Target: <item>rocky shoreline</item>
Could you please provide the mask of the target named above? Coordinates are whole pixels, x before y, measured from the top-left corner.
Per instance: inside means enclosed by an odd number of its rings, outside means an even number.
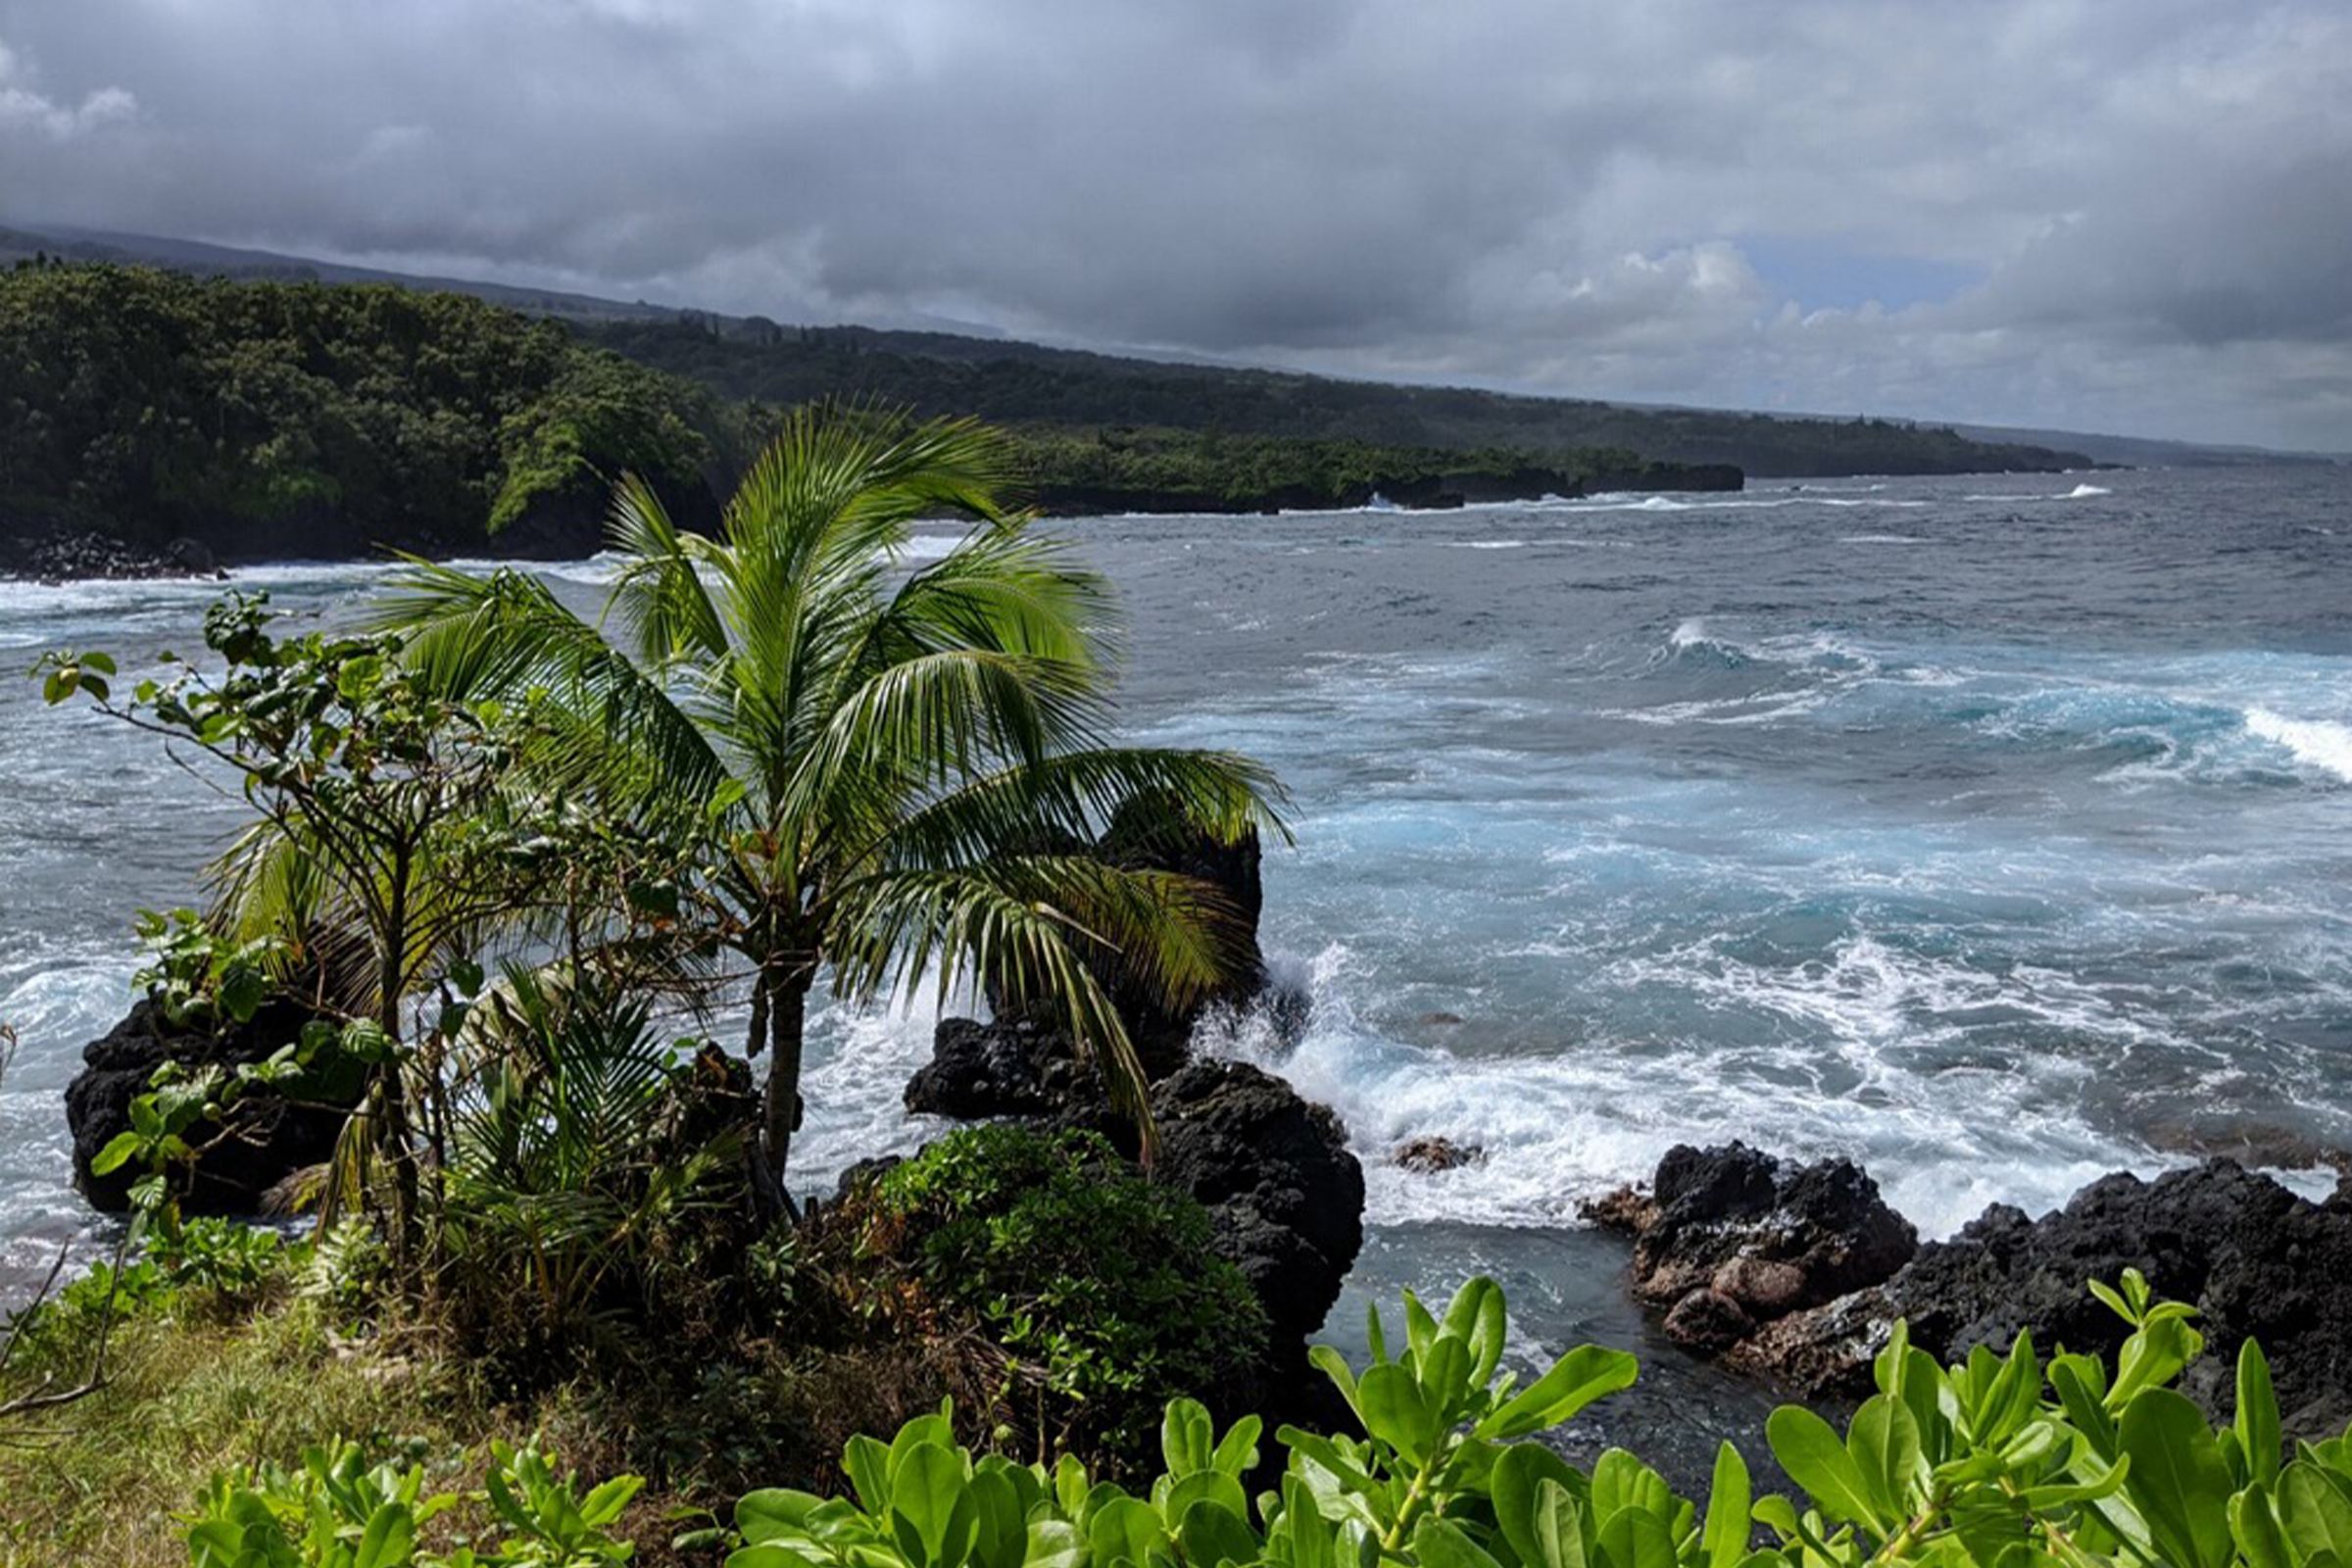
[[[227,575],[211,547],[192,537],[175,538],[159,545],[139,543],[90,529],[54,528],[27,533],[0,533],[0,580],[24,580],[52,585],[69,581],[166,578],[221,579]]]
[[[1669,1151],[1645,1189],[1628,1187],[1587,1207],[1592,1222],[1633,1238],[1632,1290],[1663,1316],[1666,1337],[1813,1402],[1838,1402],[1870,1394],[1873,1358],[1899,1318],[1917,1346],[1949,1362],[1983,1347],[2000,1354],[2027,1333],[2040,1351],[2113,1352],[2130,1329],[2085,1288],[2137,1268],[2161,1296],[2194,1304],[2209,1348],[2181,1385],[2216,1419],[2230,1416],[2237,1346],[2254,1338],[2270,1355],[2288,1437],[2339,1437],[2352,1413],[2352,1182],[2319,1204],[2223,1156],[2147,1180],[2117,1172],[2082,1188],[2064,1207],[2036,1218],[1996,1203],[1947,1241],[1922,1244],[1859,1166],[1841,1159],[1800,1165],[1735,1145]]]
[[[1740,492],[1745,484],[1742,470],[1730,465],[1654,465],[1584,476],[1543,467],[1370,479],[1348,486],[1339,496],[1296,486],[1226,498],[1177,490],[1142,490],[1065,485],[1043,487],[1036,501],[1046,514],[1060,517],[1123,514],[1250,514],[1359,508],[1382,502],[1405,511],[1446,511],[1477,504],[1577,497],[1606,493],[1665,494]],[[90,527],[0,525],[0,579],[49,582],[152,578],[224,578],[229,566],[280,559],[377,560],[389,547],[361,549],[329,520],[315,528],[280,529],[238,550],[215,535],[141,542]],[[593,553],[602,542],[602,514],[550,506],[499,538],[458,548],[536,560],[561,560]],[[708,496],[678,496],[678,507],[702,526],[714,507]],[[400,546],[429,554],[443,547],[432,540],[409,539]]]
[[[1631,1241],[1628,1287],[1669,1343],[1808,1403],[1839,1405],[1871,1392],[1871,1361],[1900,1318],[1918,1346],[1949,1361],[1983,1347],[2001,1353],[2024,1332],[2043,1350],[2113,1351],[2129,1330],[2085,1286],[2137,1268],[2162,1296],[2193,1303],[2212,1347],[2182,1385],[2215,1415],[2227,1417],[2236,1345],[2254,1337],[2271,1352],[2290,1436],[2335,1436],[2352,1416],[2351,1177],[2318,1204],[2223,1156],[2144,1181],[2123,1172],[2090,1183],[2060,1209],[2037,1218],[1997,1203],[1947,1241],[1924,1243],[1859,1165],[1839,1158],[1798,1163],[1736,1144],[1670,1150],[1647,1180],[1584,1206],[1589,1222]],[[1323,1383],[1308,1376],[1303,1350],[1337,1302],[1364,1244],[1364,1171],[1337,1113],[1250,1063],[1195,1057],[1189,1041],[1206,1007],[1263,1007],[1294,1034],[1305,1019],[1305,999],[1269,993],[1256,934],[1261,901],[1258,845],[1147,837],[1117,819],[1087,852],[1131,868],[1179,870],[1215,886],[1235,915],[1228,968],[1244,980],[1180,1014],[1152,1006],[1114,971],[1100,976],[1120,1004],[1145,1069],[1159,1144],[1153,1173],[1209,1210],[1219,1252],[1237,1265],[1262,1300],[1274,1331],[1262,1379],[1272,1407],[1305,1415]],[[1002,1119],[1100,1131],[1135,1158],[1134,1128],[1107,1108],[1099,1075],[1053,1017],[1004,1004],[990,1020],[947,1017],[904,1093],[908,1110],[948,1121]],[[212,1036],[171,1025],[148,1001],[85,1053],[86,1068],[67,1093],[78,1186],[98,1207],[121,1209],[121,1183],[92,1175],[91,1158],[126,1123],[128,1103],[161,1060],[229,1064],[261,1054],[301,1020],[272,1017]],[[265,1209],[278,1181],[324,1157],[342,1114],[336,1106],[256,1103],[227,1142],[231,1157],[189,1192],[191,1210],[237,1213]],[[1488,1158],[1484,1149],[1432,1136],[1402,1143],[1387,1158],[1424,1175]]]

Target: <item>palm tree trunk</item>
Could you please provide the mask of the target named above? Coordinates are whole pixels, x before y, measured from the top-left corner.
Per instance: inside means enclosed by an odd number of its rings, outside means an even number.
[[[762,1109],[761,1147],[770,1179],[783,1194],[792,1139],[801,1119],[800,1084],[808,981],[805,974],[795,974],[780,980],[763,982],[766,995],[767,1047],[770,1057]],[[787,1208],[791,1207],[788,1196],[783,1199]]]

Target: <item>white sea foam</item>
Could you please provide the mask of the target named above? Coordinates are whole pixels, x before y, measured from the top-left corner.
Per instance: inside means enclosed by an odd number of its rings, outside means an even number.
[[[2006,492],[1966,494],[1962,499],[1978,503],[2014,503],[2081,500],[2107,496],[2114,493],[2110,488],[2083,482],[2063,493],[2034,492],[2010,493]]]
[[[1542,1227],[1575,1222],[1579,1203],[1648,1173],[1669,1146],[1741,1138],[1802,1158],[1839,1152],[1863,1159],[1901,1209],[1930,1236],[1945,1236],[1996,1200],[2039,1210],[2056,1205],[2086,1180],[2121,1167],[2152,1172],[2164,1163],[2141,1148],[2094,1133],[2070,1111],[2076,1095],[2046,1093],[2078,1066],[2021,1061],[2015,1071],[1966,1074],[1918,1072],[1891,1049],[1919,1007],[1956,1006],[1993,984],[1931,962],[1913,962],[1862,938],[1828,968],[1726,979],[1721,1004],[1781,1011],[1801,1027],[1781,1043],[1731,1048],[1708,1039],[1669,1044],[1587,1040],[1549,1054],[1472,1055],[1390,1037],[1360,1009],[1374,979],[1347,946],[1334,944],[1308,960],[1276,965],[1312,994],[1312,1018],[1302,1038],[1287,1047],[1262,1016],[1205,1025],[1197,1042],[1205,1052],[1258,1061],[1338,1109],[1366,1171],[1369,1219],[1390,1224],[1434,1220]],[[1434,1134],[1484,1150],[1484,1161],[1431,1177],[1397,1170],[1388,1156],[1400,1142]],[[1655,973],[1659,984],[1688,985],[1682,959]]]
[[[2245,711],[2245,728],[2250,734],[2287,750],[2297,761],[2345,782],[2352,782],[2352,725],[2338,722],[2288,718],[2269,709],[2257,707]]]

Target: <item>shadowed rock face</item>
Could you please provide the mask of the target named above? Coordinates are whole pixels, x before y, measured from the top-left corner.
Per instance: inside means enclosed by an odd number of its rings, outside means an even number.
[[[1365,1189],[1360,1164],[1348,1148],[1346,1129],[1331,1108],[1302,1099],[1287,1082],[1247,1063],[1202,1061],[1188,1066],[1157,1086],[1151,1100],[1161,1142],[1153,1178],[1190,1194],[1208,1207],[1217,1230],[1217,1249],[1248,1276],[1267,1308],[1275,1341],[1297,1345],[1322,1326],[1360,1249]]]
[[[174,1027],[152,998],[140,1000],[112,1031],[84,1048],[84,1069],[66,1090],[67,1114],[74,1141],[74,1184],[94,1206],[109,1213],[127,1210],[129,1187],[143,1173],[128,1166],[99,1177],[90,1170],[93,1159],[116,1136],[129,1128],[129,1107],[167,1059],[194,1068],[258,1062],[296,1039],[315,1015],[294,1003],[273,1000],[249,1022],[210,1034]],[[328,1159],[350,1107],[298,1103],[275,1094],[257,1093],[242,1098],[229,1111],[224,1133],[207,1146],[181,1202],[185,1213],[241,1215],[265,1209],[265,1195],[294,1172]]]

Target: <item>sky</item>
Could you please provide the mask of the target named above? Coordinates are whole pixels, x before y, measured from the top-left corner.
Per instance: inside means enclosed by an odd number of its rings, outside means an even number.
[[[805,321],[951,322],[1051,341],[1574,396],[2025,425],[2352,451],[2352,0],[0,0],[0,219],[124,229]]]

